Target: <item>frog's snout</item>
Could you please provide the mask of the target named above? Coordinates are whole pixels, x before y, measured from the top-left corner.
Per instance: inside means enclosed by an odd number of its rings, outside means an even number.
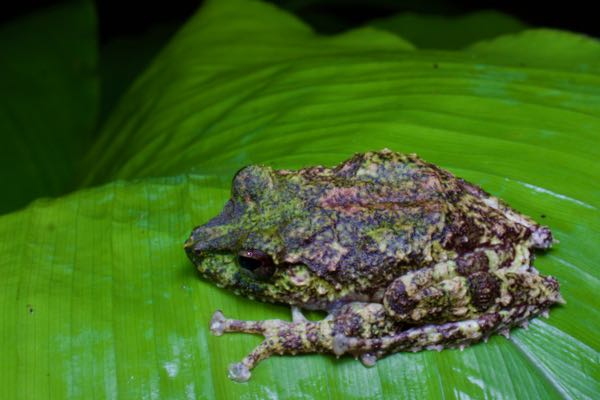
[[[193,239],[195,238],[194,237],[193,232],[188,239],[185,242],[183,247],[189,259],[196,265],[199,261],[200,252],[196,249],[197,245],[197,241]]]
[[[192,238],[191,236],[185,241],[184,245],[184,249],[187,251],[188,251],[192,248],[194,243]]]
[[[185,241],[184,245],[184,249],[189,256],[193,251],[194,245],[195,243],[193,239],[193,235],[189,235],[191,236]]]

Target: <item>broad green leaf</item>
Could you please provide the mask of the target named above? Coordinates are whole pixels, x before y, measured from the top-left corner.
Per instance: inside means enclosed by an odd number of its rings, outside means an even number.
[[[424,49],[460,49],[475,42],[485,39],[491,39],[504,34],[519,32],[526,29],[526,25],[515,18],[499,12],[489,10],[487,11],[480,11],[465,15],[451,18],[443,16],[405,13],[394,16],[371,21],[368,25],[393,32],[413,43],[416,47]]]
[[[55,196],[70,190],[74,186],[75,167],[81,153],[89,145],[96,118],[98,95],[98,84],[96,72],[96,46],[95,15],[91,2],[82,0],[69,2],[12,22],[0,28],[0,92],[0,186],[3,190],[0,206],[0,214],[16,209],[41,196]]]
[[[261,2],[210,1],[181,30],[122,99],[80,171],[84,185],[98,185],[58,199],[38,201],[23,211],[0,217],[0,306],[5,323],[0,333],[0,398],[92,397],[165,398],[598,398],[600,311],[597,243],[600,238],[600,146],[600,66],[593,61],[599,45],[577,36],[538,32],[536,47],[563,49],[586,42],[569,64],[547,49],[544,62],[520,64],[518,57],[528,55],[522,36],[512,36],[514,56],[500,40],[462,52],[417,50],[398,36],[367,28],[332,37],[320,37],[291,16]],[[228,198],[231,175],[244,164],[263,163],[282,168],[338,163],[356,151],[384,148],[416,153],[476,183],[550,227],[561,243],[535,260],[538,270],[558,277],[567,305],[553,308],[549,320],[535,319],[528,330],[514,329],[511,340],[499,337],[464,350],[394,354],[368,370],[353,359],[319,355],[271,358],[258,366],[248,384],[235,384],[226,378],[227,365],[242,358],[261,339],[247,335],[209,336],[208,321],[215,308],[229,316],[246,319],[289,318],[289,309],[243,299],[200,279],[183,253],[182,244],[192,228],[214,216]]]
[[[103,121],[118,101],[120,97],[133,82],[136,78],[150,63],[153,58],[168,41],[178,26],[174,24],[163,24],[152,28],[143,34],[128,36],[118,37],[106,43],[100,48],[99,63],[99,71],[102,89],[99,116],[100,121]]]

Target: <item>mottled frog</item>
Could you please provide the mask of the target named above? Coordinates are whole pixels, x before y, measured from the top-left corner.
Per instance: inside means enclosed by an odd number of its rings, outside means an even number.
[[[230,365],[229,377],[239,382],[249,379],[251,369],[262,360],[274,354],[318,353],[351,354],[370,367],[380,358],[392,352],[467,346],[497,332],[507,334],[510,327],[526,324],[529,319],[547,310],[552,304],[563,301],[556,278],[540,275],[532,265],[532,249],[548,249],[554,242],[549,228],[542,226],[476,186],[414,155],[401,154],[386,150],[358,154],[334,168],[319,166],[292,171],[254,165],[243,168],[234,176],[231,197],[220,214],[204,225],[195,228],[185,244],[186,253],[203,276],[217,285],[252,299],[292,305],[293,320],[244,321],[225,318],[218,310],[209,324],[212,333],[241,332],[263,334],[266,339],[239,363]],[[303,317],[300,308],[326,310],[329,316],[320,321],[309,321]]]

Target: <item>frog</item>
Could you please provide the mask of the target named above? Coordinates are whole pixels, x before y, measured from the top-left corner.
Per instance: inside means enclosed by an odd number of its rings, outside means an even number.
[[[334,167],[312,166],[296,170],[277,169],[264,165],[249,165],[238,171],[232,181],[231,196],[220,214],[194,229],[184,245],[187,255],[204,279],[248,299],[291,306],[291,320],[274,319],[251,321],[228,318],[218,309],[211,318],[210,331],[217,336],[231,332],[263,335],[265,339],[239,362],[230,365],[228,376],[238,382],[247,381],[257,364],[273,355],[293,355],[301,353],[324,353],[353,356],[367,366],[392,353],[465,347],[488,339],[493,333],[508,336],[511,328],[527,326],[529,320],[540,315],[548,316],[549,307],[563,302],[557,278],[540,274],[532,264],[535,250],[547,250],[556,242],[549,227],[541,225],[481,188],[418,156],[385,149],[356,154]],[[302,310],[322,310],[327,315],[319,320],[308,320]]]

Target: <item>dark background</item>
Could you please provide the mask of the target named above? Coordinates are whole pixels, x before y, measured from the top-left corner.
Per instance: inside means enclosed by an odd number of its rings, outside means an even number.
[[[271,0],[269,1],[293,12],[323,33],[333,33],[359,25],[370,19],[390,16],[396,13],[407,11],[452,16],[482,10],[494,9],[511,15],[534,27],[550,27],[583,33],[600,38],[600,24],[593,6],[594,2],[575,1],[547,2],[472,0],[467,1],[433,0],[427,1],[409,0]],[[202,4],[201,0],[176,0],[165,2],[96,1],[99,23],[100,44],[104,44],[116,38],[139,35],[158,26],[162,26],[174,31]],[[8,21],[16,17],[60,2],[55,0],[24,0],[3,5],[0,15],[0,22]]]

